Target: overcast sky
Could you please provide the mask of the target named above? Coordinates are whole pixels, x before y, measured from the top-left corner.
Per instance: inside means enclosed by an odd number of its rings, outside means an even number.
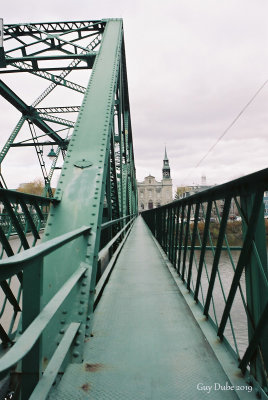
[[[1,4],[1,13],[5,23],[96,19],[118,17],[124,18],[124,25],[129,88],[137,178],[141,180],[150,173],[160,180],[165,143],[166,144],[174,185],[200,183],[202,175],[206,175],[208,184],[220,183],[268,167],[268,142],[267,125],[268,83],[240,118],[198,168],[194,168],[201,159],[261,86],[268,78],[268,6],[265,0],[227,0],[223,2],[212,0],[135,0],[93,1],[89,0],[63,1],[48,0],[44,2],[15,0]],[[30,179],[34,173],[17,167],[9,170],[11,186]],[[14,126],[8,127],[8,121],[1,129],[0,145],[2,146]],[[29,88],[23,99],[29,98]]]

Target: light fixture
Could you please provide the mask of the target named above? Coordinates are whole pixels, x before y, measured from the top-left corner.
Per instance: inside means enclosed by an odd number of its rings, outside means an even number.
[[[57,157],[57,156],[53,148],[53,145],[48,155],[47,156],[52,159],[56,157]]]

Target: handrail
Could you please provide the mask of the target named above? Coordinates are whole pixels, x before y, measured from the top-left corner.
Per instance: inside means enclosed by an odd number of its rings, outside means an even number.
[[[106,254],[109,249],[116,241],[120,236],[123,233],[133,220],[135,218],[132,218],[113,238],[110,242],[108,242],[106,246],[100,250],[100,252],[98,254],[98,260],[99,260]]]
[[[132,214],[130,215],[129,215],[113,220],[106,222],[101,225],[101,230],[103,230],[111,226],[128,218],[134,217],[137,214]]]
[[[55,204],[59,203],[59,200],[58,200],[54,198],[49,198],[37,195],[30,194],[22,192],[18,192],[18,191],[1,188],[0,189],[0,201],[2,197],[3,196],[7,196],[10,201],[14,202],[18,200],[23,200],[27,199],[32,201],[39,202],[43,203],[44,205],[48,205],[52,203]]]
[[[131,228],[131,226],[126,233],[124,237],[117,248],[115,252],[112,256],[105,270],[100,279],[96,285],[95,289],[94,304],[94,308],[96,307],[99,300],[106,284],[113,269],[116,261],[125,242],[130,232]],[[125,230],[129,224],[133,222],[134,218],[132,218],[132,220],[122,229]],[[100,254],[99,257],[100,259]]]
[[[81,277],[88,269],[88,265],[83,263],[66,282],[61,288],[48,303],[20,337],[14,345],[0,360],[0,374],[8,370],[25,356],[32,348],[48,324],[70,292]]]
[[[47,219],[49,207],[53,204],[59,204],[58,200],[11,190],[0,188],[0,201],[4,208],[3,212],[0,216],[0,241],[1,245],[0,252],[0,259],[14,256],[14,253],[20,253],[22,249],[26,250],[35,246],[40,237],[40,231],[45,226]],[[8,266],[0,268],[0,273],[1,287],[5,295],[0,302],[0,315],[4,316],[3,323],[0,327],[0,331],[1,347],[5,347],[7,343],[12,341],[17,333],[18,327],[18,312],[20,309],[19,305],[22,298],[22,274],[18,268],[18,284],[11,287],[11,279],[5,282],[5,278],[10,277],[14,270],[4,271],[10,268]],[[9,240],[12,235],[17,235],[19,246],[12,246]],[[8,308],[9,303],[13,308]]]
[[[0,281],[6,279],[23,270],[27,266],[27,262],[34,259],[38,257],[44,256],[54,251],[63,245],[80,236],[81,234],[90,232],[90,227],[84,226],[80,228],[67,233],[43,243],[42,243],[37,246],[26,250],[22,253],[17,254],[6,259],[0,261]]]
[[[45,400],[55,379],[63,361],[71,345],[80,326],[80,323],[71,323],[69,326],[62,339],[45,370],[40,380],[33,391],[29,400]]]
[[[237,196],[243,193],[246,194],[247,187],[250,187],[250,189],[255,191],[259,188],[268,187],[268,168],[261,170],[256,172],[242,177],[228,182],[220,185],[217,185],[208,189],[184,198],[176,200],[171,204],[194,204],[197,200],[204,201],[209,197],[212,201],[222,199],[226,194],[227,192],[231,190],[233,196]],[[165,207],[168,205],[164,205],[158,208],[160,209]],[[146,210],[142,214],[147,212]]]

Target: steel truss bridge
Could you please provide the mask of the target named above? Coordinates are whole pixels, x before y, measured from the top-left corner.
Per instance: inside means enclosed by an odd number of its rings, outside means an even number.
[[[196,399],[210,395],[214,399],[268,399],[268,272],[263,197],[268,188],[268,169],[253,174],[158,208],[137,215],[137,194],[122,19],[94,21],[51,22],[3,25],[3,45],[0,49],[0,92],[19,117],[1,152],[0,227],[1,255],[0,267],[1,287],[0,308],[1,322],[0,399],[40,400],[45,399]],[[30,166],[34,156],[40,167],[44,182],[43,195],[33,195],[8,189],[7,156],[20,149]],[[235,206],[242,221],[230,222],[231,209]],[[52,164],[47,165],[43,149],[49,149],[53,156]],[[58,168],[61,174],[54,194],[52,181]],[[34,101],[29,101],[32,92],[40,88],[41,92]],[[21,91],[20,81],[27,81],[28,92]],[[89,79],[88,85],[82,85],[81,74]],[[223,266],[223,253],[227,259],[228,267]]]

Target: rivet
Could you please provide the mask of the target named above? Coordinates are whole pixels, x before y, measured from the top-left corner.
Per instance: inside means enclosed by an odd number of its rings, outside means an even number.
[[[73,351],[73,355],[76,359],[79,355],[79,352],[75,351],[74,353]]]
[[[66,333],[65,332],[64,328],[63,330],[62,328],[59,333],[62,334]]]
[[[75,346],[79,346],[80,345],[80,341],[76,341],[75,344]]]
[[[83,310],[81,308],[78,313],[80,315],[84,314],[83,313]]]

